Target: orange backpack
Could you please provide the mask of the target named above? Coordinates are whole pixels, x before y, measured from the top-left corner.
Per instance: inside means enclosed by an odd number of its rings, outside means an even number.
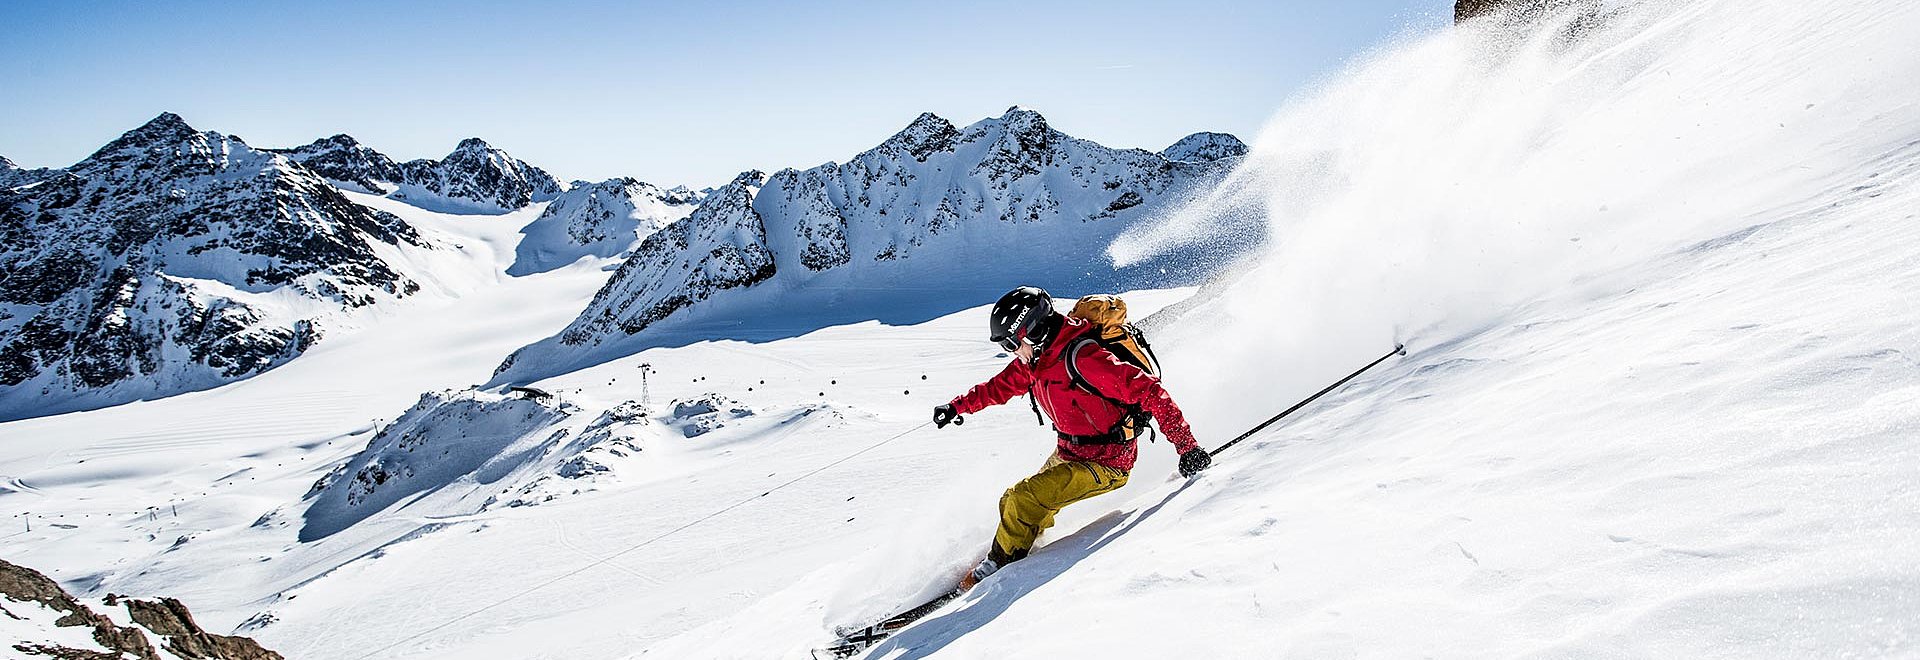
[[[1088,322],[1092,327],[1089,333],[1090,340],[1095,341],[1124,361],[1134,364],[1151,375],[1159,376],[1157,359],[1140,330],[1128,322],[1126,304],[1119,296],[1108,294],[1095,294],[1083,297],[1077,301],[1069,316]]]
[[[1092,326],[1087,334],[1066,348],[1066,368],[1074,385],[1106,400],[1126,412],[1119,429],[1128,439],[1143,433],[1151,434],[1151,414],[1136,405],[1126,403],[1101,392],[1082,376],[1075,363],[1075,358],[1086,342],[1095,342],[1121,360],[1135,365],[1150,375],[1158,377],[1160,373],[1157,358],[1140,330],[1128,322],[1125,301],[1116,295],[1095,294],[1079,298],[1069,316],[1088,322]]]

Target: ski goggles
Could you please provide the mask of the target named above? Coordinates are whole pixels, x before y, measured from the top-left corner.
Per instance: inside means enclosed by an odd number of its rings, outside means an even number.
[[[996,343],[1006,351],[1010,353],[1017,352],[1020,347],[1020,340],[1014,337],[1004,337],[996,340]]]

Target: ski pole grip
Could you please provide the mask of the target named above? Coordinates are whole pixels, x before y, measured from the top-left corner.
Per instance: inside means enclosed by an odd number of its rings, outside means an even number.
[[[956,426],[964,424],[964,416],[956,415],[953,420],[953,422]]]

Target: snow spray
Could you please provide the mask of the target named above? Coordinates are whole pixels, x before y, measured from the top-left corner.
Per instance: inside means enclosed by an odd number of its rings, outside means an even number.
[[[1697,2],[1591,2],[1529,21],[1496,16],[1405,39],[1365,58],[1283,107],[1264,127],[1245,162],[1219,187],[1172,213],[1167,221],[1122,235],[1108,252],[1121,265],[1200,246],[1248,226],[1247,215],[1257,214],[1266,239],[1261,253],[1236,272],[1211,283],[1155,339],[1169,368],[1169,383],[1203,435],[1224,436],[1270,413],[1267,398],[1290,399],[1345,371],[1345,365],[1400,341],[1413,351],[1506,324],[1551,320],[1525,317],[1527,302],[1549,297],[1604,296],[1636,286],[1634,267],[1735,232],[1832,189],[1860,185],[1874,175],[1871,164],[1920,140],[1920,59],[1909,55],[1920,28],[1920,4],[1896,0],[1848,0],[1829,2],[1720,0]]]

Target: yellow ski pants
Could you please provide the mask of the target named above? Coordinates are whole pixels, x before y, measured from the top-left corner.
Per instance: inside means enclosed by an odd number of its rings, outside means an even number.
[[[1128,473],[1113,467],[1090,462],[1063,461],[1057,453],[1051,456],[1040,471],[1007,489],[1000,501],[1001,520],[995,538],[995,556],[1000,563],[1025,557],[1041,533],[1053,525],[1055,514],[1067,505],[1120,488],[1128,481]]]

